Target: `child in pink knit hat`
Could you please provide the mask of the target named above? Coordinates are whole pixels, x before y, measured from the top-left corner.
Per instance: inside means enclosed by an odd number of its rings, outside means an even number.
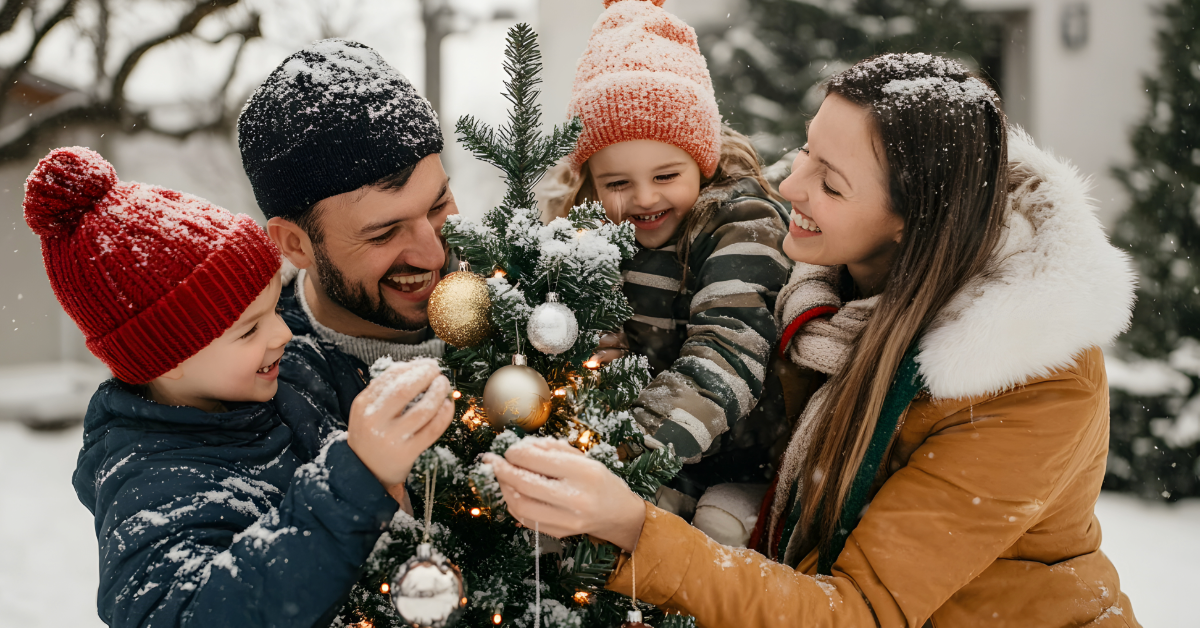
[[[655,378],[635,403],[634,413],[651,447],[671,445],[688,464],[671,487],[696,499],[710,486],[723,483],[766,483],[771,478],[772,449],[787,433],[781,388],[769,365],[777,331],[773,312],[777,293],[787,281],[792,264],[779,251],[788,229],[787,214],[762,176],[758,156],[747,138],[722,124],[708,70],[692,28],[660,7],[665,0],[604,0],[605,11],[594,26],[587,50],[578,63],[568,115],[581,117],[585,127],[575,151],[559,166],[559,196],[547,202],[550,217],[565,215],[570,206],[598,199],[612,221],[632,221],[641,250],[623,266],[624,290],[635,312],[622,334],[606,336],[604,358],[624,349],[648,357]],[[752,495],[734,504],[722,503],[718,509],[746,522],[758,512]],[[725,543],[744,544],[753,525],[725,527],[713,537]],[[692,501],[676,493],[670,494],[686,513]]]

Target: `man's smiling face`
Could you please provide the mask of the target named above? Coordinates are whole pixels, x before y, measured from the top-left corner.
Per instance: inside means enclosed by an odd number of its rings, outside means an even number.
[[[427,302],[446,264],[447,249],[440,232],[447,217],[458,212],[440,157],[435,154],[420,160],[406,183],[393,189],[371,186],[325,199],[317,207],[312,226],[311,253],[314,286],[335,305],[373,324],[397,331],[415,331],[428,326]]]

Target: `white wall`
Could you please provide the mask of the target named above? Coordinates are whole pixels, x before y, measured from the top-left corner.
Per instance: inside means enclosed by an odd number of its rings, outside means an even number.
[[[1155,69],[1157,54],[1153,43],[1158,24],[1152,8],[1159,3],[1151,0],[1086,0],[1089,33],[1086,45],[1070,50],[1062,40],[1062,17],[1065,6],[1074,3],[1061,0],[965,0],[969,7],[983,10],[1028,11],[1029,94],[1006,94],[1007,100],[1023,96],[1028,102],[1018,105],[1036,142],[1071,160],[1083,173],[1094,176],[1096,187],[1093,193],[1100,205],[1102,220],[1110,225],[1128,204],[1128,198],[1109,171],[1113,166],[1128,163],[1132,158],[1128,135],[1148,108],[1141,79]]]

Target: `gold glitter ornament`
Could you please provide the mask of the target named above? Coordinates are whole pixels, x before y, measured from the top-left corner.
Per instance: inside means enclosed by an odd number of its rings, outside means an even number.
[[[491,332],[489,313],[491,301],[486,280],[466,269],[467,265],[462,263],[463,270],[449,274],[438,283],[430,297],[428,304],[428,313],[430,325],[437,336],[452,346],[460,348],[474,346],[483,341]]]
[[[487,412],[487,420],[492,427],[499,430],[515,425],[528,432],[536,431],[549,419],[551,408],[551,394],[548,384],[542,375],[528,366],[524,354],[514,354],[512,364],[498,369],[489,378],[483,391],[483,404]]]

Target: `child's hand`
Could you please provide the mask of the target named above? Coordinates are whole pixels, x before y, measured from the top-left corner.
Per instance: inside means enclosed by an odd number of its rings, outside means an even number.
[[[435,442],[449,426],[453,418],[454,406],[448,397],[451,387],[446,377],[441,374],[434,360],[420,360],[409,363],[397,363],[373,381],[353,400],[348,425],[348,445],[393,497],[405,494],[404,483],[417,456]]]
[[[601,364],[607,364],[625,355],[629,352],[628,343],[625,333],[623,332],[605,332],[600,337],[596,353],[590,358],[597,361]]]

